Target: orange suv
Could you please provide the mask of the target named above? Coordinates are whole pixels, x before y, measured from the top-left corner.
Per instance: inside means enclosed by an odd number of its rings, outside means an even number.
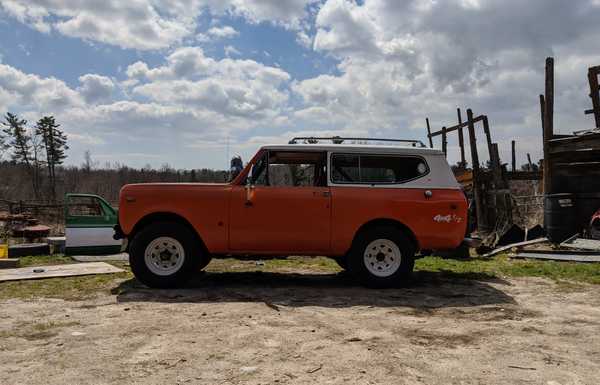
[[[291,255],[330,256],[368,287],[392,287],[406,280],[413,270],[415,253],[422,249],[453,249],[460,245],[465,235],[467,223],[467,202],[442,152],[424,147],[421,142],[385,139],[335,138],[294,138],[289,144],[263,146],[235,179],[228,184],[174,183],[129,184],[120,191],[119,223],[115,228],[115,239],[123,239],[123,250],[129,251],[131,268],[138,280],[151,287],[171,287],[179,285],[208,264],[213,256]],[[385,145],[361,144],[343,144],[350,141],[361,143],[376,141]]]

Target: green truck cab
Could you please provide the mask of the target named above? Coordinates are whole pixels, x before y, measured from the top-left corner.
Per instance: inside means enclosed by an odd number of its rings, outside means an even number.
[[[113,254],[120,252],[121,241],[113,239],[114,230],[113,229],[118,220],[118,210],[112,207],[106,200],[99,196],[91,194],[80,194],[70,193],[65,195],[65,231],[66,241],[65,252],[69,255],[79,254],[86,255]]]

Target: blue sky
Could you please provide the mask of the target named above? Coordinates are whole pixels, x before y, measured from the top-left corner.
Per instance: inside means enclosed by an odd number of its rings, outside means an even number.
[[[102,166],[106,161],[136,166],[169,164],[178,168],[227,167],[227,152],[249,158],[261,144],[287,141],[292,135],[363,135],[424,139],[424,118],[429,116],[434,128],[454,124],[457,106],[490,116],[494,139],[499,142],[502,155],[507,160],[511,139],[517,139],[519,163],[525,163],[526,152],[538,159],[541,152],[538,95],[543,89],[543,64],[546,56],[556,56],[556,127],[565,132],[592,127],[592,120],[581,113],[590,106],[586,85],[586,67],[600,64],[600,54],[592,49],[600,32],[600,3],[595,0],[564,1],[533,0],[526,3],[515,0],[386,1],[382,0],[157,0],[149,1],[0,0],[0,112],[17,112],[32,122],[46,114],[54,114],[69,136],[69,164],[80,164],[87,149]],[[456,139],[450,138],[450,161],[457,160]]]

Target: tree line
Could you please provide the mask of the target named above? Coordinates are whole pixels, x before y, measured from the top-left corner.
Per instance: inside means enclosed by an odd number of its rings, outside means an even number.
[[[68,150],[67,137],[53,116],[45,116],[38,120],[33,127],[28,126],[27,121],[9,112],[3,117],[2,124],[3,128],[0,132],[0,199],[15,201],[61,202],[65,193],[88,193],[100,195],[112,203],[117,203],[119,191],[123,185],[130,183],[163,182],[228,182],[230,170],[194,169],[190,170],[174,169],[167,163],[156,169],[148,165],[141,168],[132,168],[118,162],[106,163],[102,165],[95,161],[90,151],[86,151],[81,165],[64,165]]]

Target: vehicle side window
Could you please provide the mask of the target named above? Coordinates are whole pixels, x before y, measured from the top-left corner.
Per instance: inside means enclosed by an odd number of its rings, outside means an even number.
[[[335,154],[332,157],[332,181],[340,183],[360,183],[359,162],[359,155]]]
[[[80,196],[76,196],[69,199],[68,210],[68,215],[71,216],[85,217],[98,216],[103,216],[103,211],[99,201],[95,197]]]
[[[332,154],[332,182],[337,183],[385,184],[396,184],[403,183],[418,178],[427,174],[429,169],[424,159],[416,156],[372,155],[364,155]]]
[[[317,152],[301,152],[279,151],[271,151],[269,157],[268,178],[270,186],[320,186],[325,185],[326,174],[325,165],[325,153]]]
[[[284,186],[326,186],[326,156],[324,152],[304,152],[282,151],[269,151],[267,160],[267,153],[256,162],[253,168],[253,184],[258,185],[279,187]]]

